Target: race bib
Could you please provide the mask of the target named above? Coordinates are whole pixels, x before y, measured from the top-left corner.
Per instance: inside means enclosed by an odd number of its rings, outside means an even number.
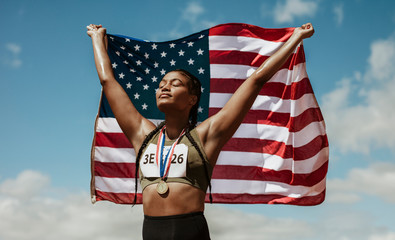
[[[188,147],[184,144],[176,144],[173,154],[170,158],[171,163],[169,168],[169,172],[167,177],[186,177],[186,167],[188,152]],[[144,177],[160,177],[160,168],[156,162],[156,155],[157,145],[151,143],[146,149],[142,156],[140,160],[140,167]],[[172,146],[165,146],[164,149],[163,156],[166,156],[171,147]]]

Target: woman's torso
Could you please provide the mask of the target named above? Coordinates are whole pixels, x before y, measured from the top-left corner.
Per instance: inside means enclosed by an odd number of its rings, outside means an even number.
[[[186,145],[181,149],[187,148],[189,153],[175,151],[174,156],[183,153],[182,158],[186,159],[184,168],[185,172],[179,175],[179,165],[173,164],[177,161],[172,161],[168,177],[166,181],[169,189],[165,194],[158,194],[156,187],[160,179],[157,174],[159,168],[155,163],[157,159],[153,160],[153,156],[159,155],[155,147],[160,145],[160,134],[156,134],[148,143],[143,151],[144,153],[140,160],[140,173],[143,190],[143,204],[144,214],[150,216],[162,216],[175,215],[203,211],[207,187],[211,177],[212,169],[211,165],[207,162],[207,157],[201,144],[200,139],[195,130],[192,130],[189,134],[189,138],[186,136],[180,139],[179,145]],[[166,140],[166,146],[173,142]],[[152,176],[147,174],[153,174]],[[187,154],[188,158],[185,157]]]
[[[165,216],[182,214],[194,212],[200,212],[204,211],[205,192],[197,188],[187,184],[181,183],[172,182],[168,183],[169,189],[167,193],[163,195],[159,195],[155,188],[157,184],[153,184],[146,187],[143,192],[143,206],[144,214],[150,216]]]

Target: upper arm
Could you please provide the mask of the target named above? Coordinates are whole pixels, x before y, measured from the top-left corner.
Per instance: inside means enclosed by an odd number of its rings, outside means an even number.
[[[225,105],[219,112],[207,119],[198,126],[197,129],[206,153],[211,163],[215,164],[215,162],[222,148],[233,135],[239,127],[247,113],[248,113],[265,81],[259,81],[253,75],[240,86]]]
[[[207,119],[201,124],[197,128],[199,134],[207,155],[211,163],[214,164],[222,148],[238,129],[244,118],[252,106],[262,87],[280,68],[285,62],[303,38],[300,31],[299,29],[298,34],[294,34],[270,57],[246,80],[243,83],[237,90],[221,110],[216,114]],[[304,34],[308,34],[313,30],[311,29]]]
[[[155,129],[155,125],[152,122],[145,118],[137,111],[129,97],[119,83],[114,79],[103,83],[103,91],[108,101],[116,119],[120,127],[128,139],[136,150],[139,149],[146,135],[154,129]]]
[[[122,87],[116,80],[112,69],[111,62],[107,53],[107,39],[100,35],[95,35],[92,39],[94,50],[94,55],[95,63],[99,78],[105,95],[119,125],[124,133],[135,149],[139,149],[146,135],[155,128],[154,124],[142,116],[137,110]]]

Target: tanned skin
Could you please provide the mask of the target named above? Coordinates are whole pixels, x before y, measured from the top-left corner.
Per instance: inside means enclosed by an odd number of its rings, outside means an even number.
[[[219,112],[204,121],[195,128],[211,165],[215,166],[219,154],[222,148],[233,135],[240,125],[242,121],[254,102],[264,84],[279,70],[302,40],[311,37],[314,33],[314,28],[310,22],[295,29],[292,35],[282,47],[270,57],[239,87],[226,104]],[[122,130],[137,152],[147,135],[157,127],[139,113],[123,89],[114,77],[110,60],[107,51],[107,42],[106,29],[99,25],[90,24],[87,33],[91,38],[94,52],[94,56],[97,72],[104,92],[114,114]],[[166,128],[166,139],[176,139],[182,131],[189,123],[189,112],[196,102],[198,97],[189,92],[188,85],[189,79],[180,73],[175,71],[166,74],[159,84],[159,89],[156,94],[157,108],[165,114]],[[204,211],[205,192],[188,184],[168,182],[169,190],[166,195],[159,195],[156,190],[156,184],[148,185],[143,192],[143,209],[145,215],[154,216],[165,216]]]

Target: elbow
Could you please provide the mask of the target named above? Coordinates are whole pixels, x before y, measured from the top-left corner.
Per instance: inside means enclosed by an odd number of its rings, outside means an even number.
[[[104,84],[105,85],[112,80],[111,79],[109,76],[105,75],[104,76],[99,74],[100,83],[104,88]]]
[[[111,73],[110,71],[102,70],[103,71],[98,71],[98,75],[100,80],[101,85],[103,86],[107,83],[109,82],[116,81],[114,76],[111,70]]]

